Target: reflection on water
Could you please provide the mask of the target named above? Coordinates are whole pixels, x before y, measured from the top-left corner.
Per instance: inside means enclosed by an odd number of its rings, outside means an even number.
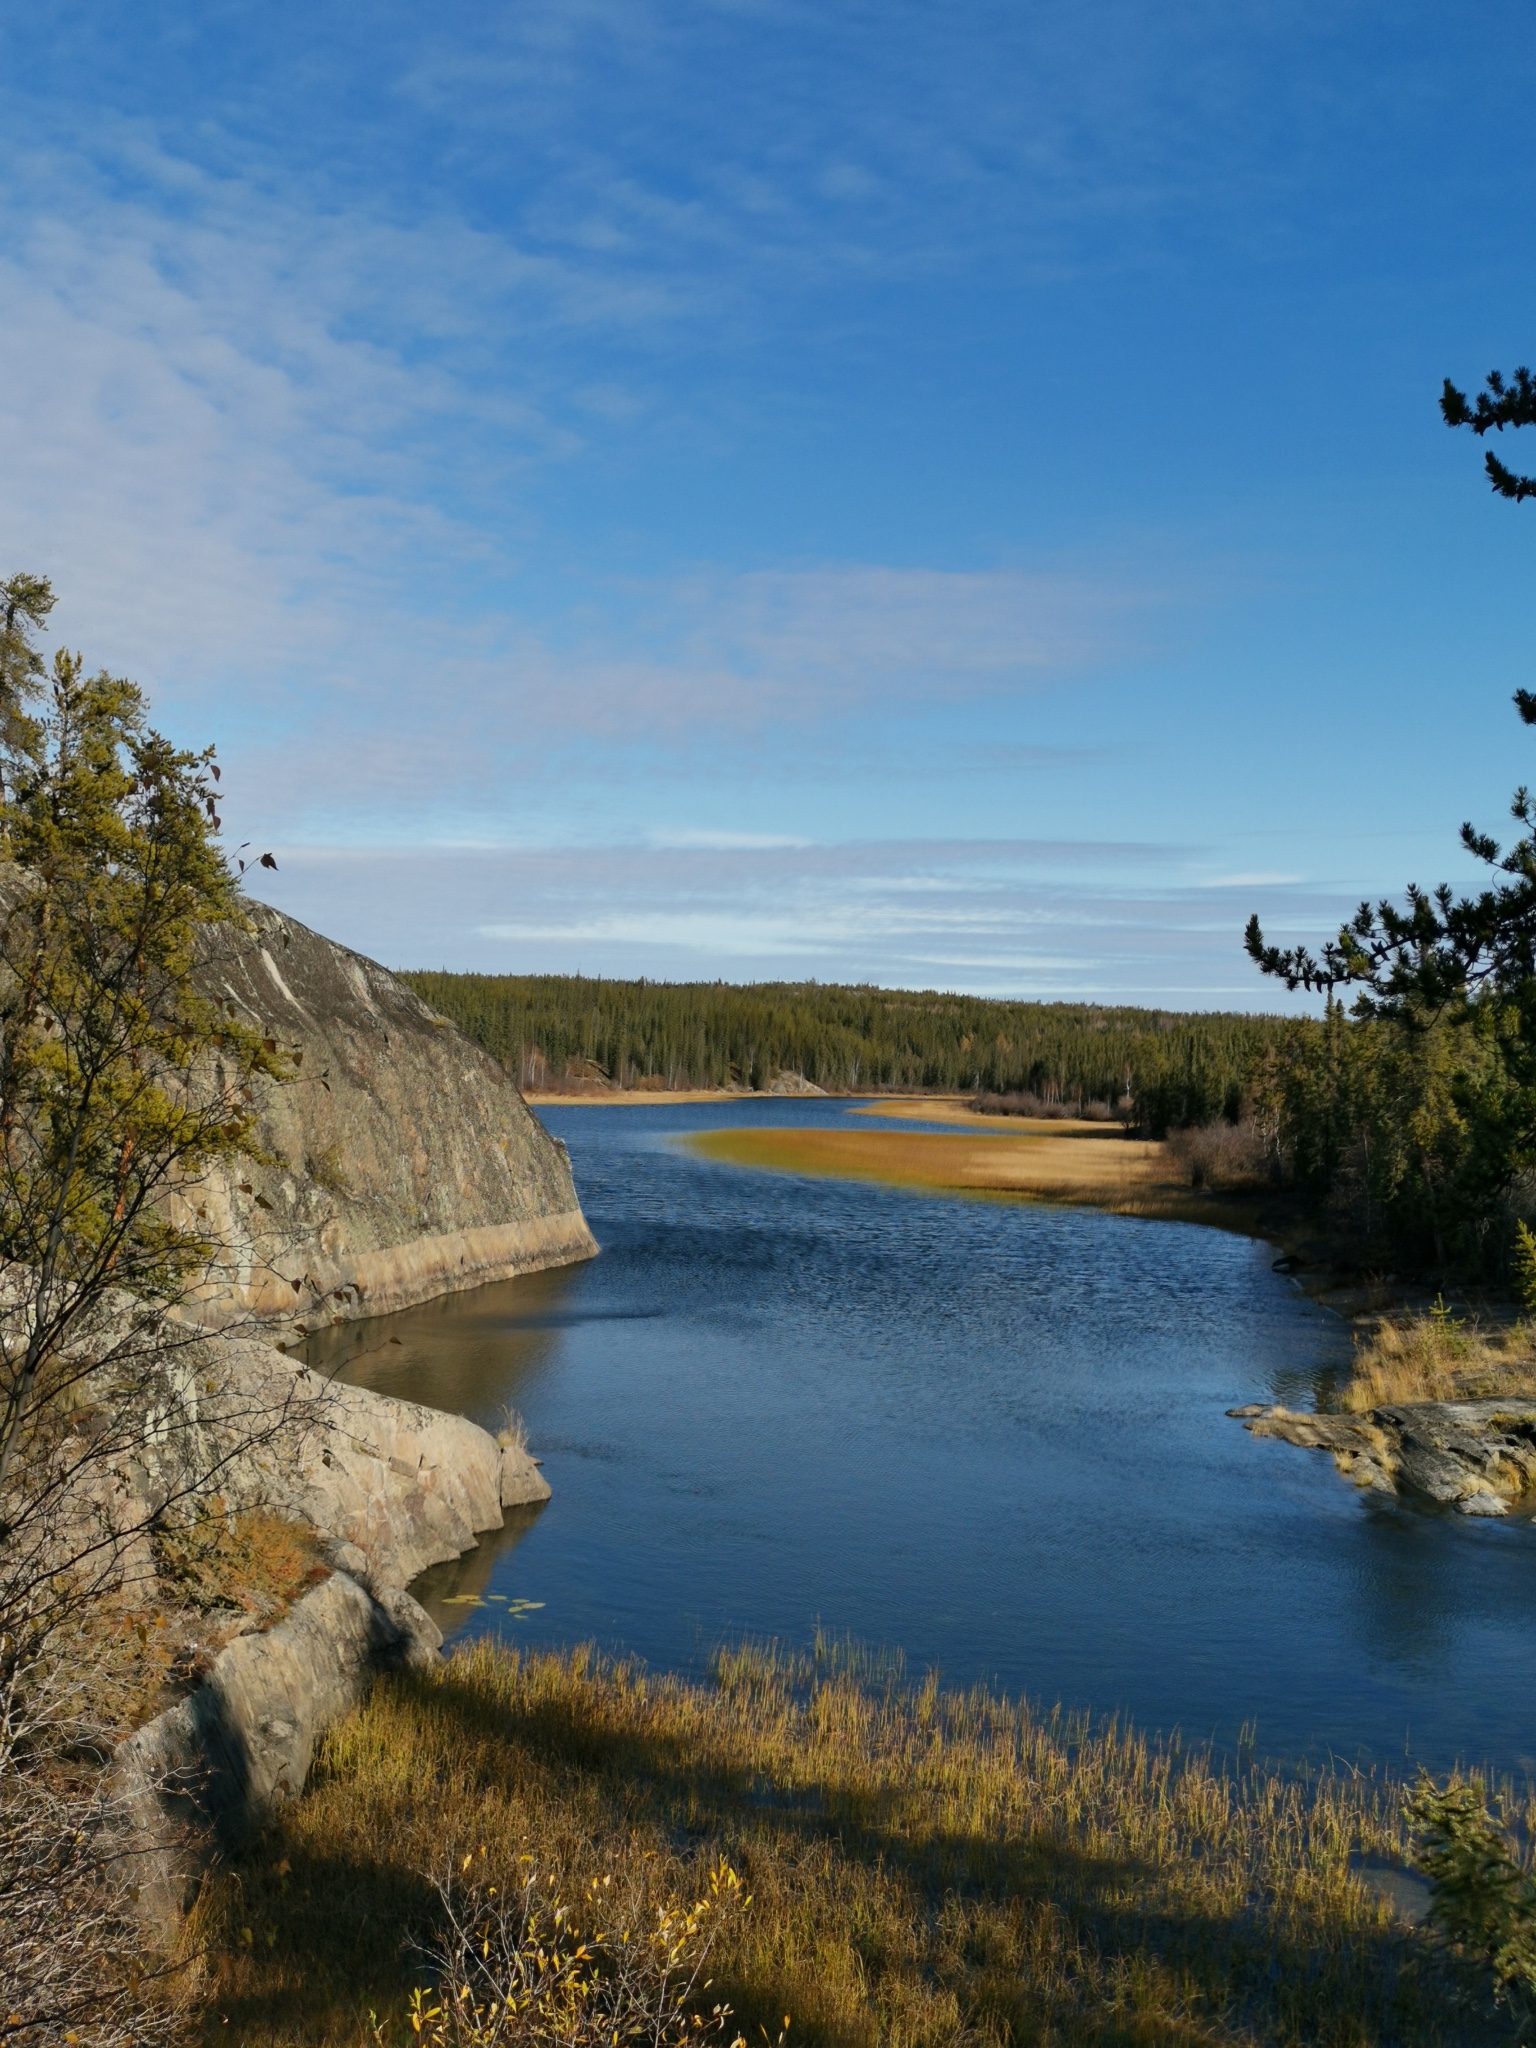
[[[518,1613],[540,1611],[518,1596],[498,1590],[505,1573],[501,1568],[547,1510],[548,1503],[507,1510],[503,1529],[485,1533],[476,1548],[460,1558],[429,1568],[411,1588],[447,1635],[464,1632],[472,1608],[493,1608],[517,1601]],[[502,1620],[514,1617],[498,1614],[492,1618]]]
[[[505,1404],[523,1412],[555,1497],[418,1587],[444,1628],[541,1643],[593,1640],[665,1666],[700,1669],[720,1639],[749,1632],[803,1644],[816,1625],[905,1649],[909,1665],[1103,1711],[1127,1709],[1144,1725],[1231,1741],[1250,1718],[1267,1752],[1448,1763],[1457,1754],[1523,1770],[1536,1665],[1536,1531],[1416,1512],[1353,1494],[1323,1456],[1249,1438],[1223,1411],[1249,1399],[1301,1399],[1348,1356],[1344,1329],[1270,1271],[1268,1248],[1196,1227],[756,1173],[698,1160],[676,1146],[679,1132],[741,1121],[840,1122],[843,1105],[814,1103],[553,1111],[603,1256],[585,1266],[495,1286],[316,1338],[311,1354],[354,1380],[498,1424]]]

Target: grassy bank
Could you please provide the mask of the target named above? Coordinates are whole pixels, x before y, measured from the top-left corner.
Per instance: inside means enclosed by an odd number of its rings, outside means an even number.
[[[846,1659],[816,1663],[747,1651],[723,1657],[715,1686],[600,1665],[587,1654],[529,1657],[481,1644],[433,1674],[389,1681],[326,1743],[309,1790],[254,1852],[222,1870],[202,1906],[197,1936],[212,1943],[215,1985],[208,2037],[265,2048],[369,2042],[372,2007],[389,2042],[409,2038],[401,2017],[420,1971],[408,1943],[430,1937],[437,1908],[428,1876],[467,1855],[503,1884],[534,1866],[572,1898],[594,1877],[651,1900],[699,1897],[714,1859],[728,1857],[753,1901],[721,1931],[710,1998],[728,1997],[747,2040],[776,2042],[788,2013],[791,2042],[871,2048],[878,2043],[1160,2044],[1436,2044],[1505,2037],[1463,2007],[1425,1937],[1396,1921],[1351,1872],[1352,1851],[1392,1860],[1402,1846],[1392,1793],[1348,1778],[1302,1786],[1251,1768],[1223,1776],[1203,1756],[1050,1717],[983,1693],[951,1695],[862,1680]]]
[[[1527,1319],[1496,1321],[1455,1315],[1443,1309],[1422,1315],[1386,1317],[1360,1333],[1351,1375],[1338,1391],[1331,1405],[1347,1412],[1363,1412],[1379,1406],[1418,1402],[1536,1397],[1536,1331]]]
[[[941,1119],[966,1125],[965,1133],[849,1129],[737,1128],[701,1133],[689,1140],[690,1148],[703,1157],[753,1168],[863,1180],[938,1192],[983,1193],[1098,1207],[1120,1214],[1205,1223],[1264,1236],[1277,1203],[1272,1193],[1191,1187],[1189,1171],[1165,1143],[1128,1138],[1113,1124],[1054,1121],[1033,1128],[953,1109]],[[924,1105],[910,1102],[871,1113],[922,1117]]]

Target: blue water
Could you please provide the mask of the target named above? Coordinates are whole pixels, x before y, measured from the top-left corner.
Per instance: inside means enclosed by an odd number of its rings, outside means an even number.
[[[500,1630],[523,1644],[594,1642],[664,1667],[702,1671],[717,1643],[746,1635],[806,1645],[820,1627],[905,1653],[908,1671],[1005,1688],[1229,1746],[1249,1723],[1264,1754],[1443,1767],[1458,1757],[1524,1773],[1536,1760],[1536,1529],[1434,1515],[1356,1495],[1323,1455],[1251,1438],[1224,1410],[1253,1399],[1301,1401],[1349,1356],[1344,1326],[1271,1271],[1269,1247],[1205,1228],[745,1170],[692,1157],[681,1135],[717,1125],[842,1123],[844,1103],[550,1110],[543,1120],[569,1144],[579,1193],[603,1254],[584,1266],[489,1287],[336,1333],[317,1351],[351,1379],[498,1423],[505,1402],[522,1412],[554,1496],[462,1560],[427,1574],[416,1590],[450,1633]]]

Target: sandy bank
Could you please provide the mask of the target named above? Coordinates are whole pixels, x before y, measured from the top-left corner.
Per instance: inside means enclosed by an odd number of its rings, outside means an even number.
[[[1109,1121],[1056,1118],[1031,1118],[979,1113],[970,1106],[970,1098],[962,1096],[896,1096],[862,1101],[849,1113],[876,1118],[951,1124],[1003,1136],[1042,1136],[1123,1141],[1123,1126]]]
[[[651,1106],[739,1101],[778,1100],[782,1098],[745,1090],[679,1090],[611,1089],[569,1093],[529,1090],[523,1091],[523,1099],[534,1107]]]

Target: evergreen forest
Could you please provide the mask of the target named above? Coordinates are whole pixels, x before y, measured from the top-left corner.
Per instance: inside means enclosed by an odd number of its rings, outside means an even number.
[[[403,977],[425,1000],[498,1058],[526,1089],[597,1082],[629,1087],[766,1089],[783,1074],[797,1075],[829,1092],[940,1090],[1032,1099],[1030,1106],[1120,1116],[1160,1137],[1167,1129],[1240,1118],[1247,1085],[1263,1054],[1287,1041],[1294,1025],[1282,1017],[984,999],[965,995],[811,983],[681,984],[572,977],[413,972]]]

